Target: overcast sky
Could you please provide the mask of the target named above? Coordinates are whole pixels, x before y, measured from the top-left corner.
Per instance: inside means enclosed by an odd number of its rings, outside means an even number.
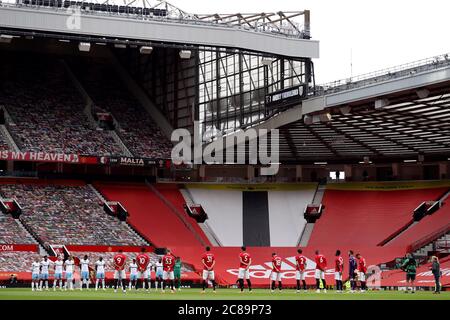
[[[350,60],[353,64],[353,76],[445,53],[450,52],[450,0],[343,0],[184,0],[169,0],[169,2],[188,12],[195,13],[247,13],[302,10],[307,9],[311,10],[311,27],[312,37],[320,41],[320,58],[315,60],[315,71],[317,84],[349,77],[351,73]]]

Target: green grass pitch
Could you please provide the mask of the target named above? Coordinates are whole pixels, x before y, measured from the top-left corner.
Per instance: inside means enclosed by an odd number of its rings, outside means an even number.
[[[76,289],[73,291],[52,291],[54,290],[34,292],[27,288],[15,288],[13,289],[0,289],[0,300],[144,300],[233,300],[341,300],[450,300],[450,292],[443,292],[438,295],[434,294],[430,291],[419,291],[414,294],[408,293],[401,291],[371,291],[363,293],[343,293],[339,294],[330,290],[326,293],[317,293],[312,290],[306,292],[296,293],[295,290],[287,289],[280,292],[271,293],[266,289],[254,289],[252,293],[247,292],[239,293],[238,289],[218,289],[216,294],[209,290],[204,294],[200,294],[200,289],[183,289],[174,293],[167,291],[163,293],[159,291],[157,292],[153,289],[148,293],[144,291],[127,290],[126,294],[120,292],[114,293],[112,289],[102,290],[97,291],[90,289],[89,291]]]

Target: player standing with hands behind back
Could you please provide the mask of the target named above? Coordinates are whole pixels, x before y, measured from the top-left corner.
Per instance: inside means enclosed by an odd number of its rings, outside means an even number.
[[[138,268],[138,277],[141,279],[142,283],[142,289],[144,290],[146,286],[145,287],[145,282],[147,282],[147,292],[150,288],[151,272],[151,268],[148,268],[150,263],[150,259],[148,255],[145,253],[147,249],[143,248],[142,248],[140,254],[136,257]]]
[[[357,252],[356,257],[358,264],[358,277],[361,285],[360,292],[364,293],[367,289],[366,282],[366,277],[367,267],[365,258],[364,258],[358,253]]]
[[[343,287],[342,276],[344,264],[344,261],[341,255],[341,251],[339,250],[337,250],[335,256],[335,274],[336,288],[336,292],[341,293],[343,292]]]
[[[37,291],[39,290],[39,286],[40,270],[40,263],[38,258],[36,258],[34,262],[32,264],[32,281],[31,283],[32,291],[36,290]]]
[[[212,282],[213,286],[213,291],[215,294],[216,290],[216,286],[214,270],[215,263],[215,259],[214,254],[210,252],[210,248],[211,247],[207,246],[206,251],[202,257],[202,263],[204,267],[202,276],[203,280],[203,288],[202,293],[206,293],[205,292],[207,285],[207,281],[209,280]]]
[[[174,274],[175,256],[172,254],[170,249],[167,249],[166,254],[163,258],[163,289],[162,291],[164,294],[167,280],[169,280],[170,285],[171,289],[171,293],[174,293]]]
[[[306,294],[307,290],[305,278],[305,271],[307,263],[307,260],[303,253],[302,249],[297,249],[298,254],[295,258],[296,262],[296,273],[297,293],[301,292],[300,291],[300,281],[302,281],[304,293],[305,292]]]
[[[281,274],[281,270],[282,260],[276,253],[272,253],[272,262],[271,283],[271,292],[273,293],[275,289],[276,281],[278,281],[278,287],[281,293],[282,287]]]
[[[118,254],[115,255],[113,259],[114,269],[115,267],[114,277],[115,281],[114,288],[114,292],[117,292],[118,284],[122,287],[123,293],[126,293],[126,287],[125,280],[126,276],[125,271],[125,265],[127,257],[124,255],[122,250],[119,250]]]
[[[327,292],[326,287],[325,274],[325,270],[327,266],[327,261],[324,255],[320,254],[319,250],[316,250],[315,253],[316,254],[315,258],[316,268],[315,272],[316,286],[316,292],[320,294],[320,280],[322,281],[324,294],[325,293]]]
[[[240,254],[239,255],[240,264],[238,276],[238,280],[241,293],[244,289],[244,279],[246,279],[248,285],[249,291],[250,292],[252,291],[250,277],[249,273],[249,269],[252,260],[250,254],[246,251],[246,247],[242,245],[241,250],[242,250]]]

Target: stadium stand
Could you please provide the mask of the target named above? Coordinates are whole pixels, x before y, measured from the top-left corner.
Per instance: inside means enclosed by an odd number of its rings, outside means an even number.
[[[328,245],[333,242],[342,245],[351,245],[362,244],[375,246],[381,241],[411,221],[413,211],[421,202],[435,199],[443,194],[446,188],[423,189],[394,191],[368,191],[326,190],[323,200],[325,208],[321,218],[315,224],[308,246],[315,246]]]
[[[30,244],[35,243],[35,240],[20,226],[18,224],[10,215],[5,215],[0,213],[0,244]]]
[[[93,113],[100,112],[111,112],[119,125],[116,131],[129,150],[136,156],[151,158],[170,158],[171,149],[172,147],[170,142],[151,118],[144,108],[140,106],[138,101],[134,98],[120,82],[119,78],[110,66],[95,62],[86,60],[78,60],[70,63],[75,73],[80,79],[83,84],[85,89],[93,100],[95,104],[93,109]]]
[[[439,210],[435,212],[431,215],[427,215],[417,223],[413,225],[408,229],[388,244],[386,245],[397,246],[405,246],[409,245],[418,240],[431,236],[437,232],[445,229],[450,230],[450,201],[447,200]]]
[[[19,54],[14,56],[2,53],[2,64],[8,64],[14,72],[8,73],[5,77],[4,82],[0,88],[0,103],[5,106],[14,122],[7,125],[21,151],[93,155],[121,155],[121,149],[115,142],[108,132],[97,131],[89,127],[88,120],[82,111],[84,107],[82,100],[68,78],[61,64],[52,57],[44,56],[36,56],[33,60]]]
[[[78,7],[82,10],[89,10],[112,14],[122,14],[142,16],[150,16],[163,17],[167,15],[167,10],[163,9],[151,8],[146,8],[131,6],[121,6],[108,4],[102,3],[104,4],[90,2],[68,1],[59,0],[55,1],[33,0],[23,0],[22,3],[27,6],[38,6],[66,8],[73,7]]]
[[[110,201],[119,201],[127,210],[130,214],[129,223],[151,241],[154,246],[169,247],[176,245],[181,246],[181,245],[199,247],[201,243],[194,233],[184,223],[146,184],[130,183],[126,184],[104,183],[97,182],[93,184],[102,194],[106,198]]]
[[[154,186],[158,192],[169,202],[170,202],[179,213],[183,214],[188,223],[192,226],[195,231],[203,240],[206,244],[211,245],[207,237],[194,218],[188,216],[184,209],[184,205],[186,202],[183,196],[180,192],[177,186],[172,184],[158,184]]]
[[[0,132],[0,151],[9,150],[10,150],[10,148],[8,144],[6,139],[1,131]]]
[[[6,252],[0,251],[0,271],[19,272],[31,272],[31,266],[34,259],[39,258],[40,262],[41,258],[36,252],[20,251]]]
[[[44,244],[103,245],[133,245],[138,246],[146,244],[127,224],[106,214],[103,210],[101,201],[90,188],[82,184],[77,186],[16,184],[1,184],[0,188],[1,192],[8,197],[16,198],[23,208],[21,219]]]

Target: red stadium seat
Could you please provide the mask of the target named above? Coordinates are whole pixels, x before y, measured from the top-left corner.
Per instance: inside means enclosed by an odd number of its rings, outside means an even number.
[[[157,247],[170,247],[176,245],[194,246],[199,247],[201,243],[194,233],[188,227],[146,184],[118,184],[96,183],[95,185],[107,199],[121,202],[127,209],[130,214],[129,223],[131,224],[144,235]]]
[[[440,196],[447,189],[441,188],[394,191],[358,191],[326,190],[323,201],[325,208],[323,215],[315,225],[308,246],[316,246],[336,244],[345,245],[376,245],[409,222],[412,218],[413,211],[422,201],[433,200]]]

